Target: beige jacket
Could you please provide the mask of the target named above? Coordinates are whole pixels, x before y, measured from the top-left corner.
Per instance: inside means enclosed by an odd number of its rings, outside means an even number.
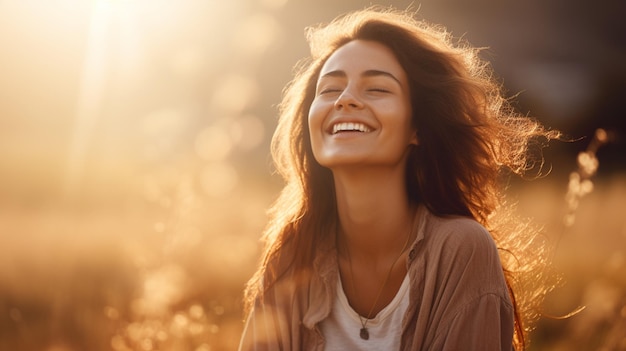
[[[486,229],[474,220],[462,217],[436,217],[421,205],[415,227],[417,235],[409,253],[406,264],[410,280],[410,303],[403,320],[401,350],[478,350],[482,351],[499,350],[512,350],[514,314],[495,243]],[[324,350],[325,341],[318,324],[329,315],[335,298],[338,275],[337,253],[333,241],[327,247],[319,249],[314,264],[312,278],[303,286],[299,286],[297,274],[292,273],[282,279],[258,301],[247,320],[239,350]]]

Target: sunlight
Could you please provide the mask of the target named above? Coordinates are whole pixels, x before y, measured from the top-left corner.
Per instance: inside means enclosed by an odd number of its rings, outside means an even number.
[[[290,79],[296,62],[308,54],[303,28],[329,19],[351,4],[342,2],[321,6],[316,1],[262,0],[0,0],[0,197],[0,317],[0,350],[94,351],[179,350],[207,351],[236,349],[242,326],[242,298],[245,281],[252,275],[263,245],[260,240],[268,222],[268,209],[279,194],[282,182],[271,162],[270,139],[278,117],[281,90]],[[546,180],[522,184],[513,182],[508,192],[520,208],[521,218],[532,217],[552,237],[568,229],[555,260],[570,283],[551,299],[545,310],[561,316],[582,303],[589,308],[566,321],[549,321],[539,329],[537,345],[591,345],[596,332],[622,336],[626,320],[624,271],[626,267],[624,207],[626,177],[608,172],[604,145],[624,135],[608,128],[598,131],[589,148],[577,158],[555,150],[555,154],[578,169],[569,177],[556,169]],[[553,61],[511,67],[512,77],[530,84],[525,96],[551,102],[558,118],[586,105],[590,80],[572,65]],[[429,3],[423,8],[442,8],[440,19],[451,15],[446,6]],[[564,95],[580,96],[579,103],[564,106]],[[556,72],[556,84],[541,74],[547,67]],[[471,17],[464,7],[457,23],[465,24]],[[607,110],[595,110],[598,124]],[[501,66],[511,57],[502,55]],[[620,338],[613,345],[626,345]]]
[[[217,108],[228,113],[237,114],[242,112],[257,101],[260,93],[260,88],[258,82],[251,77],[240,74],[231,74],[216,82],[217,90],[211,100],[211,104]]]
[[[234,39],[234,44],[236,48],[242,55],[255,57],[265,52],[271,45],[275,43],[279,36],[280,32],[280,27],[274,17],[270,15],[261,13],[250,16],[242,21],[237,27]]]
[[[84,164],[87,154],[88,144],[96,124],[101,106],[105,85],[107,58],[107,53],[110,45],[109,41],[109,28],[114,12],[113,1],[102,1],[94,2],[90,17],[90,21],[87,38],[87,44],[82,72],[76,111],[76,120],[71,138],[68,156],[67,176],[65,186],[66,191],[71,193],[77,191],[84,168]]]
[[[204,192],[211,197],[222,198],[229,195],[237,185],[239,177],[236,169],[229,164],[224,162],[214,162],[206,165],[203,169],[200,178],[201,185]]]
[[[265,138],[265,127],[261,119],[254,115],[248,114],[234,120],[230,130],[230,134],[234,144],[235,144],[241,149],[246,151],[251,150],[259,146]]]
[[[225,130],[218,126],[212,126],[204,129],[197,135],[195,145],[196,153],[203,159],[209,161],[217,161],[224,160],[230,153],[232,146],[231,138]]]

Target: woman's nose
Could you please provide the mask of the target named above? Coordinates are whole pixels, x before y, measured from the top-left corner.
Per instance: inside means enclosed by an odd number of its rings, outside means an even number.
[[[347,108],[354,108],[358,109],[363,107],[362,103],[350,90],[346,88],[339,96],[335,102],[335,109],[339,110]]]

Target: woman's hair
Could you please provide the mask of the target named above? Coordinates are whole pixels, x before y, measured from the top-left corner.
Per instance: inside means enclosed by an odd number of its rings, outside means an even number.
[[[522,316],[532,303],[521,298],[522,294],[517,287],[527,286],[515,281],[515,271],[528,270],[525,262],[535,264],[542,262],[535,259],[519,259],[520,254],[515,238],[516,234],[535,232],[527,227],[505,229],[495,214],[504,209],[500,185],[502,176],[510,172],[521,174],[534,167],[541,157],[530,152],[529,146],[541,146],[559,134],[544,130],[538,123],[515,112],[504,97],[487,64],[478,58],[478,50],[462,43],[453,43],[450,35],[442,28],[415,20],[412,13],[370,8],[345,15],[324,26],[308,28],[306,32],[312,56],[299,64],[295,77],[284,91],[278,123],[272,142],[272,152],[277,170],[285,179],[286,185],[270,212],[270,221],[265,233],[266,246],[260,267],[249,283],[246,293],[247,308],[289,269],[305,275],[311,268],[316,248],[330,236],[338,222],[332,173],[316,161],[311,148],[307,119],[310,106],[314,98],[317,79],[322,66],[334,51],[352,40],[367,40],[381,43],[392,50],[408,77],[412,109],[412,121],[417,130],[419,145],[411,148],[407,161],[406,180],[410,201],[415,204],[423,204],[435,215],[458,215],[472,217],[489,229],[502,253],[503,268],[515,310],[515,342],[520,348],[524,347],[525,332],[523,326],[529,319]],[[532,293],[534,301],[538,294]]]

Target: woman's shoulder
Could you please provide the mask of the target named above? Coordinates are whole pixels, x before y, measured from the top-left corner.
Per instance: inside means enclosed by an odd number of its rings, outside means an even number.
[[[425,235],[431,239],[435,243],[445,244],[447,246],[468,248],[481,248],[486,249],[495,248],[494,240],[488,230],[481,224],[472,218],[460,216],[439,216],[431,215],[428,221]]]
[[[501,270],[499,253],[495,242],[488,230],[476,220],[467,217],[453,216],[431,216],[425,228],[425,245],[424,249],[425,259],[431,263],[436,262],[439,270],[449,271],[460,270],[483,272],[479,274],[489,275]]]
[[[426,239],[424,254],[424,258],[433,276],[436,280],[458,281],[450,286],[463,286],[470,296],[486,292],[496,293],[502,296],[506,296],[506,289],[498,250],[495,242],[488,230],[476,220],[465,217],[454,216],[441,217],[433,216],[426,227]]]

